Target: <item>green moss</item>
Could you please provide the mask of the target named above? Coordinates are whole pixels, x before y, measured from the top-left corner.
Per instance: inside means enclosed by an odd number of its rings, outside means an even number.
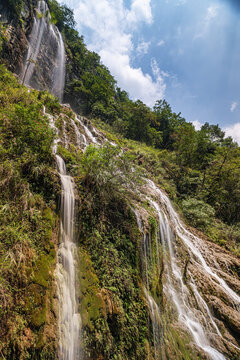
[[[71,165],[77,164],[76,163],[76,157],[73,152],[71,152],[65,148],[59,145],[58,148],[58,152],[60,156],[64,159],[67,164],[67,165],[70,169]]]
[[[190,339],[187,334],[185,334],[182,330],[174,328],[173,326],[170,326],[167,333],[167,337],[168,347],[165,347],[165,350],[169,359],[172,360],[196,360],[200,359],[198,355],[192,348],[190,345],[191,340]]]
[[[44,220],[48,221],[48,223],[52,226],[50,227],[54,228],[56,224],[56,215],[52,210],[50,207],[47,207],[43,210],[42,215]]]
[[[31,284],[28,288],[25,307],[25,311],[29,320],[29,322],[33,328],[38,328],[45,324],[47,319],[47,312],[48,308],[47,304],[49,297],[51,300],[51,293],[44,288],[40,285],[36,284]]]
[[[99,280],[95,272],[90,258],[88,254],[84,251],[79,251],[80,262],[80,266],[79,277],[81,298],[80,307],[80,311],[82,315],[83,325],[85,327],[89,327],[92,331],[94,328],[94,322],[99,319],[102,314],[106,313],[105,304],[100,293]]]
[[[53,132],[49,125],[49,119],[42,113],[43,105],[55,112],[61,107],[51,95],[33,90],[29,90],[18,83],[17,78],[0,65],[0,100],[1,104],[0,115],[0,175],[1,181],[0,190],[0,292],[3,300],[0,306],[1,319],[0,324],[0,358],[9,360],[42,359],[54,359],[42,351],[47,347],[51,348],[51,355],[56,347],[56,319],[52,310],[54,288],[53,272],[56,261],[55,245],[52,241],[57,222],[56,207],[55,203],[59,180],[56,175],[52,152]]]
[[[46,303],[40,307],[34,310],[31,316],[31,318],[30,323],[35,327],[40,327],[44,324],[46,323],[47,308]]]
[[[52,249],[49,254],[40,256],[40,257],[36,264],[34,268],[33,282],[46,288],[50,287],[49,286],[49,280],[52,279],[53,273],[53,265],[55,264],[56,260],[56,254],[54,249]]]

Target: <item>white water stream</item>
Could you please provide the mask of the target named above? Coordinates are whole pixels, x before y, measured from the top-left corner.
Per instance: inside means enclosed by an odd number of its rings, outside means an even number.
[[[232,299],[233,304],[237,307],[240,305],[240,297],[228,286],[226,282],[215,273],[207,264],[203,256],[198,248],[197,244],[201,244],[202,240],[188,231],[183,223],[180,219],[178,215],[173,208],[170,201],[164,193],[150,180],[148,180],[148,184],[151,189],[155,192],[159,199],[160,203],[166,210],[171,222],[172,222],[177,236],[183,241],[187,248],[191,257],[193,257],[198,264],[211,278],[215,280],[217,284],[221,286],[222,290]]]
[[[160,208],[157,202],[151,201],[157,212],[159,217],[159,225],[163,250],[164,262],[167,280],[164,286],[164,291],[170,298],[176,307],[178,314],[178,319],[184,327],[186,327],[192,336],[196,344],[202,349],[214,360],[223,360],[226,358],[211,346],[204,328],[199,319],[203,316],[205,318],[210,316],[210,321],[214,323],[216,329],[217,328],[209,311],[200,314],[193,308],[189,302],[191,295],[183,280],[183,276],[180,269],[177,264],[172,244],[173,238],[169,223],[166,217],[162,215]],[[218,329],[216,333],[220,334]],[[200,294],[197,295],[201,298]]]
[[[80,131],[74,120],[75,119],[71,119],[71,122],[74,128],[76,136],[76,141],[78,149],[79,148],[85,150],[87,146],[87,143],[86,136],[80,132]],[[76,121],[77,121],[81,124],[79,119],[78,119],[76,115]]]
[[[23,83],[37,89],[47,89],[62,101],[65,79],[65,50],[62,37],[57,27],[50,23],[51,16],[47,5],[44,0],[39,0],[31,33],[28,40],[29,44],[23,68],[20,73],[20,77]]]
[[[189,285],[197,301],[198,305],[195,309],[191,302],[191,294],[184,282],[184,276],[179,266],[175,252],[174,245],[175,236],[179,237],[188,251],[191,261],[196,263],[196,264],[206,276],[210,276],[223,291],[231,298],[233,306],[237,307],[240,302],[240,297],[227,285],[225,281],[216,274],[207,264],[197,244],[201,244],[202,240],[197,237],[188,231],[173,208],[167,196],[151,181],[147,180],[148,193],[153,194],[155,199],[147,198],[150,203],[157,213],[159,222],[160,243],[162,244],[163,252],[164,268],[166,279],[164,286],[164,292],[168,298],[174,305],[178,315],[178,320],[182,325],[182,327],[187,329],[191,335],[196,345],[200,348],[213,360],[226,360],[225,356],[213,347],[210,343],[210,335],[218,338],[222,337],[217,325],[205,301],[198,290],[196,284],[192,275],[190,275],[190,281]],[[137,218],[139,228],[142,232],[142,228],[139,218]],[[149,303],[149,291],[145,294]]]
[[[151,181],[147,179],[147,185],[150,193],[154,194],[154,198],[147,198],[158,215],[159,225],[159,239],[156,235],[156,249],[161,241],[163,252],[164,268],[166,279],[164,286],[164,293],[174,306],[176,310],[179,323],[191,334],[194,343],[206,353],[211,360],[226,360],[225,356],[212,346],[210,339],[212,336],[221,338],[222,336],[205,300],[203,299],[192,274],[190,276],[189,286],[186,286],[181,268],[178,264],[178,259],[174,245],[176,236],[180,238],[188,252],[191,262],[197,265],[203,274],[211,278],[231,300],[236,309],[240,307],[240,298],[216,272],[209,266],[200,249],[201,240],[187,229],[175,211],[166,195]],[[53,151],[56,157],[57,167],[61,180],[62,189],[61,200],[61,243],[58,250],[58,259],[56,272],[59,302],[59,360],[81,360],[83,357],[80,346],[81,342],[81,319],[78,309],[76,271],[77,251],[74,241],[74,220],[75,200],[73,179],[67,175],[66,167],[63,159],[57,153],[57,143],[61,140],[57,139],[54,144]],[[57,27],[51,24],[48,6],[44,0],[39,0],[31,33],[29,37],[29,45],[24,64],[20,77],[25,84],[37,89],[44,88],[48,89],[62,101],[65,79],[65,51],[62,37]],[[143,228],[140,215],[135,211],[139,229],[142,234],[142,245],[144,261],[144,291],[148,304],[152,323],[155,354],[155,360],[160,360],[161,314],[157,304],[151,295],[149,287],[149,251],[147,238]],[[83,119],[76,115],[76,120],[84,133],[80,132],[73,119],[72,124],[75,130],[77,146],[84,150],[90,143],[101,144],[98,138],[98,133],[95,129],[93,133],[84,123]],[[190,299],[192,298],[189,287],[199,305],[195,308]],[[68,143],[66,133],[64,130],[64,141],[66,148]],[[53,118],[49,115],[52,127],[56,129],[53,122]]]
[[[75,205],[74,186],[73,179],[67,175],[66,167],[64,161],[60,156],[56,154],[57,150],[57,143],[61,140],[56,138],[53,148],[53,152],[56,157],[57,167],[61,180],[62,189],[61,198],[61,226],[60,230],[61,240],[57,255],[57,262],[56,273],[58,293],[59,305],[58,326],[59,324],[59,351],[58,356],[59,360],[82,360],[82,355],[80,346],[81,342],[81,317],[78,310],[77,287],[76,273],[77,249],[74,240],[74,215]],[[52,128],[57,131],[52,115],[48,115]]]
[[[81,320],[80,315],[78,312],[78,306],[76,292],[76,278],[75,269],[76,247],[73,241],[74,237],[74,215],[75,201],[73,185],[73,179],[67,175],[65,164],[63,160],[60,156],[56,155],[57,162],[57,166],[61,179],[62,186],[61,207],[61,213],[62,217],[61,224],[61,243],[58,250],[57,274],[58,282],[59,306],[59,332],[60,336],[59,347],[59,360],[80,360],[80,334]]]
[[[159,253],[159,240],[163,248],[164,266],[166,277],[166,282],[164,286],[164,292],[174,305],[178,315],[178,320],[182,327],[187,329],[192,336],[194,343],[206,353],[211,360],[226,360],[225,356],[212,346],[210,342],[209,336],[222,337],[217,325],[209,309],[207,304],[199,292],[196,284],[192,276],[189,284],[198,302],[198,308],[195,308],[190,301],[191,295],[188,288],[184,283],[182,271],[178,265],[173,245],[174,241],[174,235],[170,223],[173,225],[174,231],[185,244],[192,259],[202,266],[204,271],[214,279],[218,281],[218,283],[232,298],[233,302],[237,305],[239,301],[238,295],[230,289],[223,279],[220,278],[206,263],[200,251],[195,245],[195,241],[201,242],[201,239],[199,239],[187,230],[174,210],[169,200],[163,192],[151,181],[147,180],[148,187],[158,200],[148,199],[157,213],[159,220],[159,232],[160,238],[156,235],[156,245],[157,253]],[[149,256],[152,257],[151,240],[149,243],[143,228],[141,217],[137,210],[134,209],[139,229],[142,234],[142,247],[144,260],[143,264],[144,290],[148,304],[152,325],[155,355],[155,360],[161,360],[161,337],[163,333],[161,315],[158,305],[151,295],[149,288]],[[84,142],[84,148],[90,143],[99,143],[98,139],[96,138],[79,117],[75,117],[77,121],[86,134],[84,136],[74,122],[73,126],[75,130],[78,146],[82,147],[82,142]],[[158,268],[160,268],[159,261],[157,257]]]
[[[56,35],[57,45],[56,65],[53,71],[53,83],[49,91],[59,98],[62,103],[64,89],[65,81],[65,49],[64,44],[61,33],[59,31],[57,27],[56,27],[51,26]]]
[[[160,346],[162,330],[161,327],[161,318],[159,308],[153,297],[151,296],[149,288],[149,267],[147,243],[147,239],[146,234],[143,228],[142,223],[141,217],[137,209],[132,208],[132,210],[135,214],[139,230],[142,235],[142,248],[143,256],[141,257],[142,263],[142,274],[144,281],[144,293],[148,304],[152,326],[154,344],[155,360],[160,360]],[[157,247],[158,249],[158,242]]]
[[[84,130],[86,136],[84,136],[85,141],[86,145],[86,146],[92,143],[95,144],[99,144],[98,140],[97,139],[92,133],[89,129],[83,122],[81,118],[81,117],[76,115],[76,117],[75,117],[77,121]],[[87,140],[88,138],[88,142]]]

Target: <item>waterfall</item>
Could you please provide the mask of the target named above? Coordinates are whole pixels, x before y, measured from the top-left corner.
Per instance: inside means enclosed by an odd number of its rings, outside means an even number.
[[[156,231],[154,245],[150,236],[144,229],[144,223],[137,208],[132,209],[135,214],[139,230],[142,235],[141,253],[142,263],[142,274],[145,298],[148,304],[149,312],[151,320],[154,345],[155,360],[160,360],[162,357],[162,345],[164,344],[165,322],[163,318],[158,304],[152,293],[151,272],[156,265],[158,272],[157,276],[160,277],[160,245],[163,254],[164,270],[164,282],[163,291],[167,300],[169,308],[174,309],[176,314],[179,325],[189,333],[194,343],[201,349],[202,349],[211,360],[226,360],[225,356],[215,348],[215,342],[212,346],[213,337],[217,340],[223,338],[215,320],[206,302],[199,291],[193,275],[188,271],[190,278],[188,286],[184,283],[184,273],[179,265],[178,244],[175,244],[176,237],[179,237],[184,244],[189,253],[191,260],[196,262],[202,266],[207,275],[211,275],[228,294],[236,306],[239,302],[239,297],[229,287],[207,264],[197,245],[203,242],[189,232],[179,218],[166,195],[151,181],[147,179],[147,198],[152,208],[157,215],[159,227]],[[99,141],[91,132],[97,133],[95,130],[91,131],[84,123],[82,118],[76,116],[76,123],[71,123],[75,130],[76,136],[76,140],[78,147],[84,141],[84,148],[91,142],[100,144]],[[152,247],[155,246],[155,254]],[[79,127],[82,129],[79,134]],[[153,194],[150,199],[149,194]],[[85,136],[82,140],[81,135]]]
[[[80,360],[80,328],[81,320],[80,315],[78,312],[78,304],[76,298],[76,286],[75,263],[74,259],[76,251],[76,247],[73,241],[74,237],[74,213],[75,201],[73,185],[73,181],[71,177],[67,175],[64,161],[60,156],[56,155],[57,162],[57,166],[61,179],[62,186],[61,207],[61,244],[58,250],[58,257],[57,272],[58,282],[59,304],[59,332],[60,336],[59,343],[59,360]]]
[[[77,147],[83,150],[85,150],[87,146],[87,143],[86,136],[80,132],[78,127],[73,119],[71,119],[72,124],[74,128],[76,136],[76,139]],[[81,124],[80,121],[76,115],[75,119]]]
[[[150,312],[150,316],[152,324],[152,328],[154,347],[154,352],[155,360],[160,360],[160,353],[161,349],[160,349],[162,333],[162,324],[160,312],[159,308],[156,302],[150,293],[149,284],[149,270],[148,241],[147,236],[143,228],[142,223],[141,217],[137,209],[132,208],[132,210],[135,214],[139,230],[142,236],[142,242],[141,246],[142,252],[141,260],[142,264],[142,274],[144,285],[144,292]],[[159,256],[157,239],[156,238],[157,260],[159,266]],[[149,239],[149,243],[152,241]],[[152,255],[151,252],[150,250],[150,255]]]
[[[44,0],[40,0],[38,3],[31,33],[29,37],[29,44],[23,67],[20,73],[20,77],[23,83],[39,90],[46,89],[56,96],[62,101],[65,82],[65,50],[62,37],[57,27],[50,22],[51,18],[47,4]]]
[[[64,161],[60,156],[56,154],[57,150],[57,143],[61,140],[56,138],[53,148],[53,152],[56,157],[57,167],[60,176],[62,188],[61,199],[61,226],[60,230],[61,240],[57,255],[57,262],[56,273],[59,304],[59,313],[58,317],[59,333],[59,352],[58,356],[59,360],[82,360],[82,355],[80,347],[81,337],[81,317],[78,311],[77,288],[75,265],[77,257],[77,249],[74,243],[74,220],[75,200],[73,179],[67,175],[66,167]],[[48,115],[50,120],[50,124],[57,132],[52,115]]]
[[[190,255],[193,259],[202,269],[202,270],[212,278],[232,300],[233,303],[237,308],[240,304],[240,297],[227,285],[225,281],[216,274],[206,262],[199,248],[201,243],[202,243],[201,239],[194,235],[188,231],[171,205],[170,201],[167,197],[152,181],[148,180],[148,184],[151,189],[155,192],[163,208],[165,208],[170,219],[173,224],[176,233],[182,240],[188,250]]]
[[[220,339],[222,336],[214,319],[205,301],[198,290],[193,276],[189,270],[190,277],[189,286],[185,285],[183,272],[179,266],[178,245],[174,244],[177,236],[183,243],[188,252],[191,262],[196,264],[199,270],[203,271],[206,276],[210,276],[214,282],[216,282],[227,295],[231,299],[233,307],[240,303],[240,298],[207,264],[199,248],[202,241],[190,232],[186,228],[175,211],[166,195],[151,181],[147,179],[147,192],[153,195],[155,199],[147,198],[158,217],[159,227],[159,238],[163,251],[163,255],[165,275],[164,292],[167,299],[171,301],[177,311],[179,324],[180,322],[183,328],[186,328],[191,335],[196,345],[200,348],[213,360],[225,360],[224,355],[214,348],[210,343],[210,336]],[[193,293],[198,307],[194,306],[191,300]]]
[[[195,345],[204,352],[210,360],[226,360],[224,353],[224,341],[228,350],[228,344],[238,349],[230,340],[223,337],[216,321],[202,295],[197,278],[191,266],[196,266],[198,271],[208,278],[225,293],[234,308],[239,306],[240,298],[215,271],[213,265],[206,258],[203,240],[191,233],[183,223],[173,208],[169,199],[152,181],[146,179],[146,183],[141,192],[143,201],[147,200],[158,221],[154,242],[147,230],[146,221],[138,207],[133,209],[141,235],[141,262],[143,285],[143,289],[148,307],[152,328],[155,360],[161,360],[165,355],[166,337],[169,330],[164,316],[170,311],[180,328],[187,332]],[[73,179],[67,175],[65,164],[60,156],[56,155],[57,167],[61,180],[62,187],[61,206],[61,244],[58,251],[57,280],[59,299],[59,360],[79,360],[83,358],[80,347],[81,339],[81,319],[78,309],[76,278],[75,270],[76,248],[74,241],[74,207],[75,200]],[[68,119],[75,132],[75,145],[84,151],[91,142],[100,145],[106,141],[102,134],[97,132],[85,119],[75,115],[75,119]],[[152,275],[155,270],[156,280],[162,275],[164,300],[166,305],[166,314],[163,309],[157,294]],[[68,147],[68,134],[65,130],[63,135],[65,147]],[[190,266],[184,268],[185,257],[189,258]],[[163,258],[164,265],[160,267],[160,251]],[[58,139],[54,145],[54,153],[56,154]],[[218,340],[223,346],[218,346]],[[64,128],[68,127],[65,123]]]
[[[191,295],[183,280],[183,276],[179,267],[178,267],[172,244],[173,240],[173,235],[171,231],[169,223],[166,219],[166,217],[162,215],[159,205],[153,200],[152,204],[155,208],[159,217],[159,225],[161,237],[160,237],[163,248],[163,254],[167,280],[165,286],[165,291],[177,309],[178,315],[178,320],[185,326],[186,326],[193,338],[196,344],[208,354],[212,360],[223,360],[226,358],[216,350],[211,347],[205,331],[201,323],[198,319],[196,312],[191,307],[189,300]],[[210,315],[210,311],[203,316]],[[199,292],[197,296],[201,297]],[[212,316],[210,319],[213,322]],[[216,332],[219,336],[219,331]],[[216,329],[216,324],[214,323]]]
[[[99,144],[99,142],[96,138],[88,128],[83,122],[81,118],[82,117],[76,116],[76,119],[78,123],[79,123],[81,127],[83,127],[85,134],[86,134],[85,139],[86,142],[86,135],[89,140],[88,143],[88,144],[92,144],[91,143],[95,144]]]
[[[186,228],[175,211],[166,195],[150,180],[146,180],[147,184],[147,199],[151,207],[157,215],[158,223],[158,230],[156,230],[156,254],[159,255],[159,247],[161,244],[164,264],[164,283],[163,290],[169,307],[175,309],[177,315],[177,319],[182,328],[187,330],[195,344],[206,353],[209,359],[214,360],[226,360],[225,356],[214,347],[211,343],[214,338],[224,340],[214,318],[211,313],[209,308],[199,291],[193,275],[188,271],[189,278],[188,287],[184,280],[184,273],[179,264],[179,252],[178,245],[175,241],[177,237],[183,242],[192,262],[197,264],[206,275],[211,277],[225,292],[231,300],[233,307],[237,307],[240,302],[240,298],[207,264],[199,248],[202,241],[190,232]],[[137,209],[132,209],[135,214],[139,230],[142,235],[142,273],[145,297],[148,304],[152,326],[155,356],[155,360],[161,360],[161,346],[164,342],[164,320],[163,322],[161,311],[150,290],[149,270],[154,262],[150,245],[151,240],[145,233],[140,213]],[[159,257],[155,260],[160,269]],[[233,343],[233,347],[237,348]]]
[[[53,84],[51,88],[51,93],[52,93],[56,96],[62,101],[63,97],[64,88],[65,82],[65,49],[63,40],[61,34],[58,29],[59,28],[51,26],[54,29],[57,36],[56,37],[58,43],[58,47],[56,59],[56,65],[54,69],[53,76]]]

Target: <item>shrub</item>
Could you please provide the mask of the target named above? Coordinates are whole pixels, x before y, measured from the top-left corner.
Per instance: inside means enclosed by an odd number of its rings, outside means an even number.
[[[124,153],[119,147],[110,145],[108,142],[103,147],[99,147],[91,145],[88,147],[85,153],[82,157],[80,165],[81,174],[87,190],[94,189],[97,193],[101,194],[101,198],[105,199],[109,199],[115,194],[127,194],[141,182],[140,177],[140,170],[133,167],[133,161],[132,157],[128,152]]]
[[[183,201],[182,203],[182,207],[184,215],[191,225],[203,230],[211,224],[213,220],[215,213],[214,209],[203,201],[195,198],[190,198],[188,199]]]

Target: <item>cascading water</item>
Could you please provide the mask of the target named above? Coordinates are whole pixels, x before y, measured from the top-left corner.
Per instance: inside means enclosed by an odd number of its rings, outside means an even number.
[[[55,32],[56,36],[56,39],[58,43],[58,48],[56,58],[56,65],[53,72],[53,83],[50,89],[50,91],[62,101],[63,97],[64,88],[65,82],[65,49],[64,44],[61,33],[59,32],[58,28],[52,26],[52,28]]]
[[[76,124],[74,120],[72,119],[71,121],[75,131],[76,137],[76,139],[77,147],[81,149],[85,150],[87,146],[87,143],[86,136],[79,131],[79,129]],[[77,117],[76,115],[76,122],[77,120],[80,124],[80,121]]]
[[[148,242],[147,236],[143,228],[142,223],[141,217],[137,209],[132,209],[136,217],[137,222],[139,230],[142,235],[142,242],[141,246],[142,250],[142,254],[141,258],[142,264],[142,275],[144,283],[144,292],[148,305],[150,311],[150,315],[152,324],[152,328],[154,345],[154,352],[155,360],[160,360],[160,354],[161,350],[160,348],[161,344],[162,330],[162,323],[159,308],[156,302],[150,293],[149,284],[149,251],[150,253],[150,258],[152,258],[152,253],[149,249],[148,243],[151,244],[151,238]],[[158,269],[160,268],[159,263],[159,258],[158,243],[156,243],[157,255]]]
[[[92,144],[91,143],[95,144],[99,144],[98,140],[96,138],[88,128],[83,122],[81,118],[82,117],[76,116],[76,120],[77,120],[81,127],[83,127],[85,134],[86,134],[85,139],[86,141],[86,135],[88,139],[89,139],[88,144]]]
[[[168,222],[165,217],[163,217],[159,206],[156,202],[152,201],[152,204],[155,208],[159,217],[159,224],[161,237],[161,241],[163,248],[163,253],[167,279],[164,288],[165,292],[174,304],[178,313],[178,319],[183,325],[187,327],[197,345],[209,354],[210,358],[214,360],[223,360],[226,358],[216,350],[211,347],[203,327],[197,317],[189,302],[191,295],[188,289],[184,283],[181,271],[177,264],[172,244],[173,236]]]
[[[183,247],[188,254],[191,264],[195,263],[200,271],[213,280],[228,296],[236,307],[240,304],[239,297],[227,284],[207,263],[201,247],[201,239],[189,232],[176,213],[166,195],[151,181],[147,179],[147,199],[158,218],[159,228],[156,232],[155,243],[145,231],[145,223],[142,219],[138,209],[134,209],[139,229],[142,235],[142,271],[144,286],[144,291],[151,319],[154,344],[155,360],[161,360],[164,343],[166,320],[162,315],[158,305],[159,299],[155,299],[155,291],[153,293],[151,273],[154,267],[160,268],[159,252],[163,253],[163,290],[169,309],[174,309],[173,316],[177,315],[178,324],[190,334],[194,343],[212,360],[227,360],[216,345],[219,339],[225,341],[211,312],[198,287],[198,282],[192,272],[188,268],[188,284],[186,281],[179,251],[179,246]],[[60,306],[59,325],[60,340],[59,345],[59,359],[64,360],[78,360],[83,358],[79,346],[80,342],[81,319],[77,310],[78,304],[76,300],[76,287],[74,259],[76,250],[73,239],[74,200],[73,181],[67,174],[63,159],[56,155],[59,172],[62,184],[62,222],[61,226],[62,242],[59,248],[57,269],[58,289]],[[84,150],[92,142],[100,144],[106,141],[103,136],[97,137],[98,133],[90,126],[85,126],[85,120],[76,116],[75,120],[69,119],[76,136],[75,140],[77,148]],[[159,269],[156,273],[158,279],[162,276]],[[65,146],[68,139],[65,132],[64,139]],[[230,345],[238,349],[232,342]]]
[[[76,291],[77,287],[75,264],[77,261],[77,250],[74,241],[74,217],[75,201],[73,179],[67,175],[66,167],[64,161],[60,156],[56,154],[57,150],[57,144],[60,140],[56,139],[52,150],[56,157],[57,167],[61,180],[62,187],[61,202],[61,243],[59,247],[57,257],[58,259],[56,271],[59,305],[59,317],[58,321],[59,325],[59,352],[58,356],[59,360],[82,360],[82,355],[80,346],[81,340],[81,317],[78,311],[78,304]],[[48,114],[52,127],[56,130],[53,119],[49,114]]]
[[[61,179],[62,186],[61,207],[62,220],[61,223],[61,235],[62,241],[58,251],[57,277],[58,279],[59,306],[59,332],[60,336],[59,347],[59,360],[80,360],[80,328],[81,320],[80,315],[78,312],[78,304],[76,298],[76,285],[75,266],[76,248],[73,241],[74,235],[74,215],[75,199],[72,178],[67,175],[64,161],[60,156],[56,155],[57,162],[57,166]]]
[[[165,194],[158,188],[156,186],[152,181],[148,180],[149,185],[155,192],[159,199],[161,203],[166,209],[172,223],[173,223],[176,234],[180,237],[187,248],[191,257],[195,259],[193,260],[198,263],[207,274],[218,283],[221,287],[228,295],[232,299],[233,305],[234,303],[237,308],[240,304],[240,297],[227,285],[225,281],[214,272],[206,262],[206,261],[198,248],[199,244],[201,244],[201,239],[191,233],[186,228],[173,208],[169,200]]]
[[[175,233],[185,244],[190,253],[192,261],[196,261],[203,266],[204,271],[218,281],[219,285],[228,293],[235,305],[239,304],[239,298],[219,276],[210,269],[203,257],[203,256],[196,246],[196,242],[202,242],[187,230],[173,209],[170,202],[164,193],[151,181],[147,180],[148,188],[157,200],[148,199],[158,216],[159,222],[159,231],[156,231],[155,242],[155,255],[153,255],[151,240],[145,232],[140,214],[137,209],[133,210],[136,217],[139,229],[142,235],[142,269],[144,284],[144,291],[148,304],[152,325],[155,355],[155,360],[159,360],[162,358],[161,351],[161,346],[164,341],[163,319],[158,305],[151,293],[150,288],[149,272],[152,271],[153,263],[160,269],[159,252],[160,243],[163,253],[164,269],[166,280],[163,290],[166,296],[176,308],[178,316],[178,320],[182,327],[187,329],[196,345],[204,351],[211,360],[222,360],[226,359],[211,343],[212,338],[218,339],[222,337],[218,327],[211,313],[207,304],[198,290],[194,277],[190,274],[189,286],[191,287],[191,293],[185,284],[183,273],[178,265],[178,261],[174,244]],[[77,121],[84,132],[88,140],[86,145],[92,142],[99,143],[99,142],[88,128],[83,123],[82,118],[76,117]],[[73,126],[76,134],[77,143],[81,142],[81,138],[78,128],[74,122]],[[193,294],[198,304],[195,307],[191,299]],[[156,255],[156,259],[152,258]]]
[[[44,0],[39,0],[31,33],[29,37],[29,44],[23,68],[20,73],[20,77],[23,83],[39,90],[43,89],[47,89],[62,101],[65,79],[65,50],[62,37],[56,26],[50,23],[51,16],[47,5]]]
[[[187,230],[174,210],[168,198],[152,181],[148,180],[148,192],[152,193],[157,200],[148,199],[158,216],[159,224],[160,241],[163,249],[163,257],[166,280],[164,286],[164,292],[166,296],[174,305],[178,314],[178,321],[189,331],[196,345],[200,348],[213,360],[224,360],[225,356],[213,347],[210,343],[209,337],[221,338],[222,336],[207,304],[198,291],[194,278],[190,272],[190,283],[191,293],[184,282],[184,276],[178,264],[178,261],[174,247],[174,240],[176,235],[183,243],[188,251],[191,261],[196,263],[206,275],[211,277],[228,295],[232,300],[234,305],[240,304],[240,298],[207,264],[196,244],[200,244],[201,240]],[[194,307],[191,301],[192,293],[197,301],[197,307]]]

